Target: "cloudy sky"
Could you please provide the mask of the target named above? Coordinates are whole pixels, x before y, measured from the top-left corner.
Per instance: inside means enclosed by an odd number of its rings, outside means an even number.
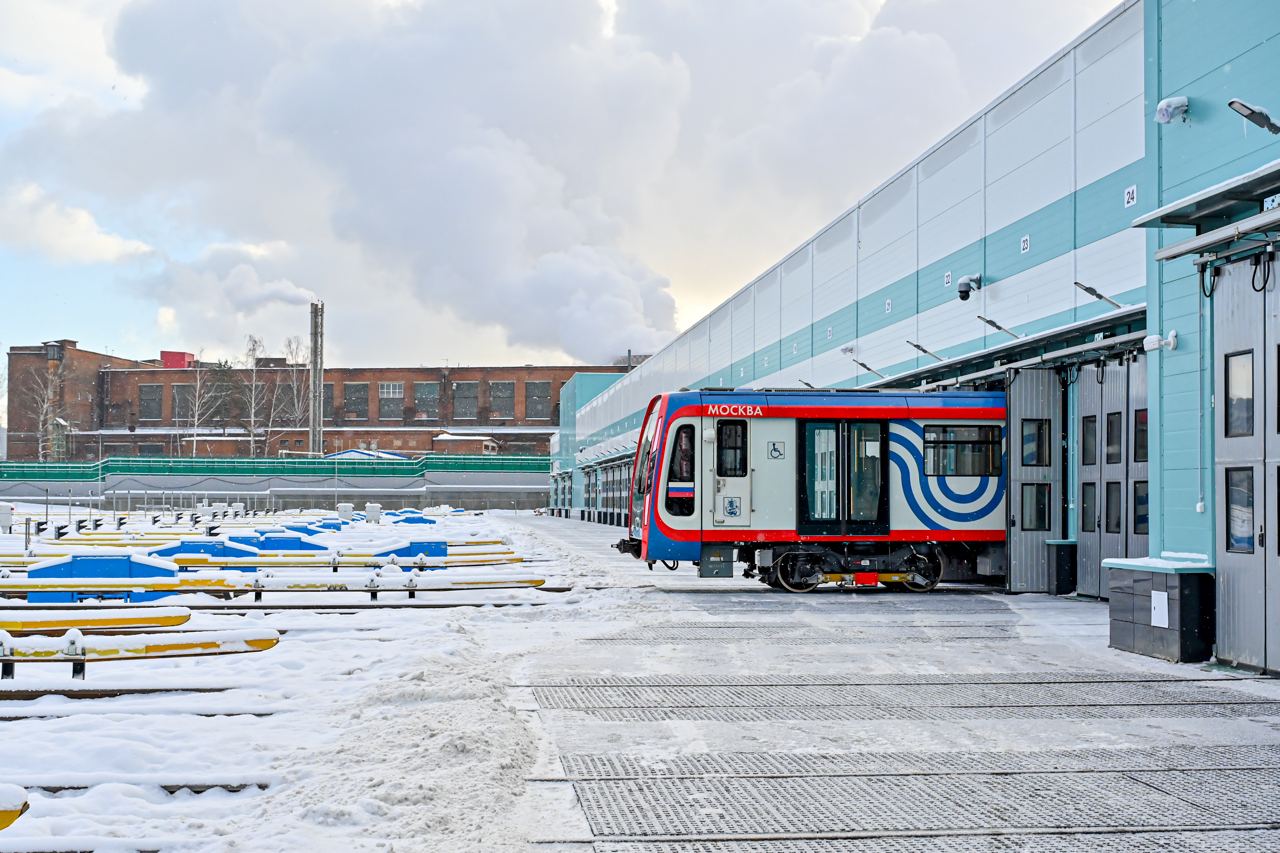
[[[305,333],[308,301],[319,295],[327,304],[327,357],[331,364],[525,363],[605,360],[627,350],[649,351],[692,322],[1077,35],[1116,3],[1111,0],[199,0],[0,0],[0,346],[70,336],[93,348],[146,358],[165,348],[234,355],[252,332],[276,350],[286,336]]]

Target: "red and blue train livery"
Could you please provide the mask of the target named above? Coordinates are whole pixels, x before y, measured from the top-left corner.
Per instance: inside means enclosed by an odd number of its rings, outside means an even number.
[[[621,552],[675,569],[682,560],[696,564],[701,576],[726,576],[737,561],[747,564],[744,574],[786,591],[809,591],[825,581],[854,586],[885,585],[919,591],[931,590],[944,577],[1003,575],[1006,549],[1006,400],[1002,392],[967,391],[933,392],[795,390],[706,390],[665,393],[650,401],[640,432],[632,476],[628,536],[616,545]]]

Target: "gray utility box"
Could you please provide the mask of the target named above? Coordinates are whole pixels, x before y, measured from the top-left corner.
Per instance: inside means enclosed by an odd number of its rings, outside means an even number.
[[[1121,569],[1110,569],[1109,576],[1110,647],[1177,662],[1198,662],[1211,658],[1215,636],[1215,596],[1214,575],[1207,573],[1171,573]]]
[[[703,545],[701,553],[701,558],[699,566],[699,577],[708,578],[729,578],[733,576],[734,553],[735,547],[727,545]]]

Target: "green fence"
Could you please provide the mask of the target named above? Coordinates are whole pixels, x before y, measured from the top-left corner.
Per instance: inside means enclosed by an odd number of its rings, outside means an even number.
[[[0,480],[85,482],[98,481],[113,475],[172,475],[207,476],[293,477],[297,476],[386,477],[422,476],[430,472],[483,472],[550,473],[550,459],[546,456],[427,455],[413,460],[353,459],[343,460],[308,458],[256,459],[175,458],[165,457],[130,458],[113,458],[91,463],[54,463],[0,462]]]

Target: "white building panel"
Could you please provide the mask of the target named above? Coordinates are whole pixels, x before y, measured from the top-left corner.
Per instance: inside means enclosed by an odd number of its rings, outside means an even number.
[[[1003,280],[991,287],[982,289],[985,300],[985,316],[1007,328],[1041,319],[1051,314],[1073,308],[1075,304],[1074,258],[1068,253]]]
[[[856,222],[857,216],[856,211],[847,215],[816,238],[814,246],[813,317],[817,320],[854,302],[857,297],[857,259],[858,255]]]
[[[1141,94],[1076,133],[1076,164],[1077,186],[1083,187],[1141,158],[1145,150],[1143,98]]]
[[[923,267],[982,238],[983,234],[983,199],[980,193],[961,201],[943,213],[921,223],[919,230],[918,264]]]
[[[922,160],[917,170],[919,183],[918,215],[921,221],[932,219],[962,201],[983,190],[983,151],[982,147],[983,127],[981,120],[977,120],[961,131],[953,138]]]
[[[888,246],[871,255],[862,251],[858,268],[859,298],[868,296],[887,285],[899,280],[915,271],[916,267],[916,233],[912,231]]]
[[[1141,37],[1143,31],[1142,4],[1136,4],[1129,9],[1095,32],[1075,48],[1075,66],[1077,75],[1110,54],[1117,48],[1130,42],[1134,36]]]
[[[754,348],[758,350],[779,340],[780,332],[781,289],[778,269],[773,269],[759,279],[754,286]]]
[[[808,244],[784,262],[781,269],[781,323],[780,330],[782,337],[791,334],[807,327],[812,323],[812,293],[813,289],[811,252],[812,244]]]
[[[1077,71],[1076,94],[1076,129],[1089,126],[1131,99],[1142,95],[1144,87],[1143,66],[1144,62],[1142,36],[1139,32],[1086,68]]]
[[[988,186],[987,197],[986,231],[990,234],[1041,208],[1072,193],[1072,146],[1070,140],[1066,140]]]
[[[918,329],[916,315],[910,317],[859,339],[855,342],[853,356],[864,362],[870,367],[885,373],[891,366],[915,357],[921,354],[908,344],[906,340],[917,340]],[[863,372],[855,367],[857,376]]]
[[[729,368],[732,348],[731,343],[732,319],[731,307],[728,303],[713,311],[709,319],[709,373],[714,373]]]
[[[859,208],[859,233],[860,253],[863,257],[877,252],[914,230],[916,211],[915,175],[912,169],[894,180],[862,203]]]
[[[691,381],[697,382],[710,373],[709,354],[708,321],[704,319],[691,328],[685,335],[689,339],[690,351],[689,367],[691,375]]]
[[[977,319],[978,315],[985,315],[984,295],[988,292],[984,289],[965,302],[961,302],[958,298],[945,302],[917,315],[918,343],[935,352],[950,347],[980,339],[992,329]]]
[[[733,298],[732,304],[732,346],[731,357],[734,362],[753,354],[755,346],[754,321],[754,289],[749,287]]]
[[[1106,295],[1110,296],[1144,286],[1146,280],[1147,232],[1143,229],[1127,229],[1076,250],[1076,279]],[[1095,301],[1092,297],[1073,287],[1077,295],[1077,305],[1084,305]]]
[[[1069,79],[1064,75],[1059,85],[997,129],[988,128],[986,147],[986,179],[989,184],[1011,173],[1070,137],[1072,130],[1072,90]]]
[[[843,352],[838,348],[820,354],[811,361],[811,382],[819,387],[832,385],[850,378],[854,376],[858,369],[853,363],[850,355]]]

